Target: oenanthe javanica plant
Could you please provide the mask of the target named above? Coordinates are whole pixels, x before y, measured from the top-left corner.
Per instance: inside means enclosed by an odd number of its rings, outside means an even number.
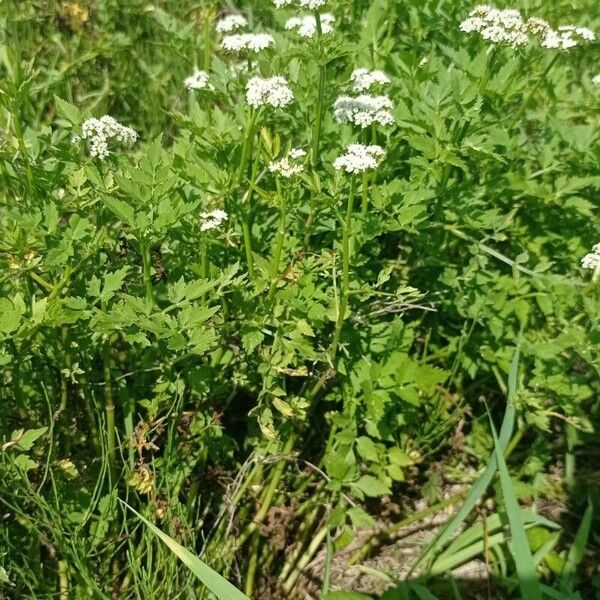
[[[478,6],[464,0],[284,0],[226,3],[5,0],[0,6],[0,269],[0,503],[0,596],[31,598],[166,598],[211,597],[121,502],[126,502],[253,598],[318,597],[343,589],[375,595],[398,586],[398,595],[459,588],[451,570],[472,559],[482,559],[495,598],[523,583],[522,560],[532,560],[535,581],[569,594],[598,585],[584,552],[599,494],[593,458],[599,406],[600,230],[597,219],[600,178],[600,15],[593,2]],[[407,526],[466,500],[464,521],[474,526],[450,546],[451,534],[421,556],[418,543],[398,569],[388,569],[376,554]],[[372,578],[361,584],[354,563]],[[567,519],[564,506],[586,518]],[[586,555],[598,558],[593,539]],[[497,440],[493,425],[505,422]]]

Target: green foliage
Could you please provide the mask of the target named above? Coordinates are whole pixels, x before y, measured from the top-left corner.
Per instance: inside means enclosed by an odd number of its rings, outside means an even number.
[[[336,599],[375,596],[406,598],[461,597],[455,569],[482,558],[494,597],[572,597],[599,587],[597,559],[600,287],[579,261],[600,239],[597,219],[600,94],[597,42],[557,54],[536,45],[493,47],[457,27],[474,6],[465,0],[330,0],[323,9],[335,15],[334,32],[304,39],[284,26],[296,9],[243,0],[235,3],[252,30],[273,34],[275,46],[248,57],[225,53],[215,24],[234,4],[97,0],[3,0],[0,7],[0,499],[0,596],[31,598],[210,598],[209,593],[155,535],[202,558],[202,574],[217,573],[252,598],[279,598],[301,594]],[[392,81],[378,91],[393,100],[394,125],[361,129],[333,120],[335,98],[352,93],[351,73],[361,67],[384,70]],[[410,526],[424,526],[441,510],[453,511],[443,525],[414,552],[411,567],[379,568],[378,551]],[[596,2],[558,0],[546,6],[515,2],[524,15],[600,29]],[[285,76],[295,98],[289,107],[249,109],[245,86],[252,76]],[[377,169],[353,176],[332,167],[349,143],[378,143],[386,153]],[[111,138],[106,157],[94,156],[85,120],[110,115],[139,134],[137,141]],[[287,179],[268,167],[292,148],[303,148],[303,173]],[[198,65],[209,73],[210,89],[188,90],[183,83]],[[355,572],[363,573],[374,589],[351,587]],[[133,506],[150,529],[118,503]],[[211,212],[227,213],[220,223],[211,223]],[[503,421],[497,439],[491,420]]]

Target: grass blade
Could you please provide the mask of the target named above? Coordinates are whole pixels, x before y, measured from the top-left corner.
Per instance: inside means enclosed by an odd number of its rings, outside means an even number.
[[[492,453],[484,472],[471,488],[463,504],[454,516],[441,531],[439,535],[429,544],[411,568],[410,573],[425,562],[430,561],[450,539],[456,530],[463,522],[473,509],[479,499],[485,491],[492,480],[497,468],[495,453]],[[503,452],[511,438],[515,419],[515,409],[514,400],[516,392],[520,352],[518,346],[515,351],[509,372],[507,405],[500,432],[499,443]]]
[[[151,531],[161,539],[165,544],[215,596],[220,600],[249,600],[249,598],[228,581],[193,554],[145,518],[129,505],[121,501],[124,505],[138,517]]]
[[[571,591],[577,567],[583,558],[589,535],[592,522],[593,510],[593,505],[589,503],[579,526],[572,545],[569,550],[567,557],[561,576],[560,586],[563,591]]]
[[[503,454],[503,450],[501,446],[493,423],[490,419],[500,483],[512,539],[512,551],[523,600],[542,600],[542,594],[525,529],[521,506],[518,503]]]

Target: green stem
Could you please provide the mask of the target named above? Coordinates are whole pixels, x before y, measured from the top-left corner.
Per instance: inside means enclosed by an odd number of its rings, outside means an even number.
[[[245,134],[236,182],[236,190],[238,193],[244,179],[250,155],[250,148],[258,115],[258,111],[252,108],[248,116],[247,127]],[[251,189],[249,189],[247,195],[248,203],[248,207],[244,207],[245,211],[242,220],[242,228],[248,273],[251,280],[254,281],[254,266],[252,250],[250,220],[250,205]]]
[[[249,277],[252,282],[255,276],[251,242],[250,216],[247,211],[243,218],[242,226],[244,242],[245,253]]]
[[[267,300],[271,304],[277,288],[278,276],[284,239],[286,231],[286,202],[284,197],[281,193],[279,180],[277,180],[277,184],[280,206],[280,217],[278,233],[272,266],[270,276],[271,282]]]
[[[205,280],[209,278],[209,273],[208,250],[206,241],[206,237],[203,235],[200,241],[200,278]]]
[[[317,97],[315,120],[313,124],[312,151],[312,165],[315,169],[318,163],[320,140],[322,127],[324,91],[326,82],[326,65],[324,60],[323,35],[319,10],[315,10],[315,16],[317,35],[317,41],[319,48],[319,75]]]
[[[328,526],[324,526],[316,533],[312,541],[304,555],[301,557],[296,566],[285,583],[282,588],[287,597],[292,590],[297,580],[302,572],[310,562],[318,550],[329,530]]]
[[[116,439],[115,412],[113,390],[111,376],[111,349],[110,340],[107,335],[103,342],[103,364],[104,386],[107,444],[107,448],[109,464],[109,488],[113,486],[116,480]]]
[[[210,68],[211,61],[212,47],[212,34],[213,24],[212,11],[207,11],[205,15],[204,32],[204,44],[203,63],[203,67],[204,71],[208,72]]]
[[[369,177],[369,173],[365,171],[362,175],[362,191],[361,210],[361,214],[364,218],[368,214],[369,197],[368,193]]]
[[[151,278],[151,253],[149,244],[145,239],[141,243],[141,248],[143,264],[143,280],[145,291],[145,296],[146,300],[149,304],[154,305],[154,297]]]
[[[284,472],[285,467],[287,463],[285,457],[282,457],[277,464],[273,472],[269,483],[262,496],[260,507],[251,523],[244,530],[237,541],[237,548],[241,547],[252,533],[258,529],[258,525],[260,525],[266,516],[271,506],[276,491]],[[283,447],[281,452],[284,456],[290,453],[296,441],[297,435],[292,432]]]
[[[247,575],[244,588],[244,592],[248,598],[252,598],[253,594],[257,563],[258,561],[258,554],[260,543],[260,537],[257,532],[255,532],[252,539],[250,561],[249,559]]]
[[[352,229],[352,219],[354,200],[356,185],[355,176],[352,174],[345,219],[342,224],[342,281],[340,291],[340,300],[333,340],[331,345],[330,354],[332,362],[336,359],[335,358],[348,302],[349,276],[350,248],[350,240]]]
[[[511,122],[509,129],[512,129],[518,122],[522,116],[534,95],[535,95],[540,86],[547,78],[550,71],[556,63],[561,53],[557,52],[551,60],[538,80],[531,89],[527,96],[514,116]]]
[[[19,115],[15,110],[12,121],[15,134],[17,141],[20,154],[25,167],[27,184],[29,193],[32,194],[34,189],[33,180],[33,175],[29,158],[24,139],[23,133],[21,128]]]
[[[253,137],[255,127],[258,116],[258,111],[251,107],[250,110],[247,121],[247,127],[246,129],[242,147],[242,152],[236,180],[236,191],[238,191],[243,182],[249,159],[251,142]]]
[[[479,96],[483,96],[489,82],[498,53],[497,47],[493,47],[488,56],[484,73],[478,87],[478,92]],[[457,129],[452,141],[454,145],[458,146],[463,141],[467,134],[471,123],[470,119],[464,119],[462,125]],[[443,169],[439,189],[439,195],[445,192],[449,179],[455,166],[447,162]]]

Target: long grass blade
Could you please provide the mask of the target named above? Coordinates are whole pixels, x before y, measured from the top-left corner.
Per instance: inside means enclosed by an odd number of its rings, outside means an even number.
[[[145,518],[139,513],[125,502],[121,501],[124,505],[138,517],[153,533],[161,539],[165,544],[215,596],[220,600],[249,600],[249,598],[228,581],[193,554]]]
[[[568,552],[566,561],[561,574],[560,588],[564,591],[572,591],[573,583],[575,576],[577,567],[583,558],[589,535],[592,522],[593,510],[593,505],[589,503],[579,526],[573,542]]]
[[[512,551],[523,600],[542,600],[542,594],[527,537],[521,508],[517,499],[503,454],[504,450],[501,446],[493,423],[490,419],[501,488],[509,524],[512,542]]]
[[[497,468],[495,453],[491,454],[484,472],[471,488],[463,504],[454,516],[446,525],[439,534],[425,549],[412,567],[410,572],[427,562],[431,562],[433,558],[451,538],[470,513],[491,482]],[[512,435],[515,418],[515,409],[514,400],[516,392],[520,353],[520,349],[518,346],[515,351],[509,372],[507,405],[501,427],[499,441],[502,452],[506,448]]]

